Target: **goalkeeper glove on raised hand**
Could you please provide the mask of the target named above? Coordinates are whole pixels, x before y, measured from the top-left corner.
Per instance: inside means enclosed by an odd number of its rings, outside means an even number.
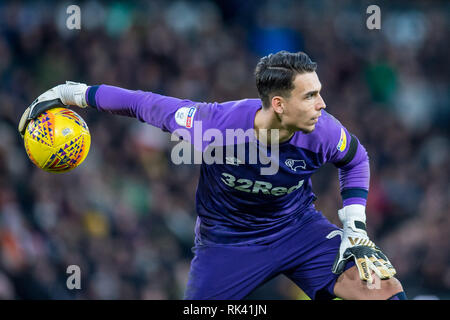
[[[88,88],[87,84],[66,81],[66,84],[62,84],[54,87],[45,92],[32,102],[30,106],[24,112],[19,122],[18,130],[22,137],[24,136],[25,130],[28,124],[31,120],[37,118],[42,113],[47,110],[58,107],[64,107],[70,105],[84,108],[88,106],[85,96]]]
[[[389,279],[395,275],[396,271],[388,259],[376,245],[368,238],[365,224],[366,218],[365,211],[365,207],[361,205],[349,205],[338,211],[339,218],[343,224],[343,230],[341,244],[332,269],[333,273],[338,274],[342,273],[346,264],[350,259],[354,259],[361,279],[373,283],[372,270],[381,279]]]

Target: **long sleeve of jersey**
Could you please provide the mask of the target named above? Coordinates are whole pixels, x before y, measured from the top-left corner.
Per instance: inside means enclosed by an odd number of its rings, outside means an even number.
[[[86,92],[88,104],[100,111],[137,118],[139,120],[157,127],[165,131],[173,132],[178,127],[177,122],[174,116],[179,109],[185,107],[194,107],[196,103],[189,100],[183,100],[165,96],[150,92],[145,92],[139,90],[135,91],[107,85],[101,85],[99,86],[90,86]],[[193,126],[188,124],[185,127],[189,128]],[[179,122],[183,120],[180,114],[180,120]]]
[[[205,103],[171,97],[158,94],[151,92],[129,90],[109,85],[90,86],[85,94],[89,105],[101,111],[124,116],[134,117],[141,121],[159,128],[165,131],[173,133],[180,138],[193,144],[197,150],[204,150],[208,143],[202,139],[202,131],[214,128],[215,124],[221,122],[221,114],[220,110],[222,106],[216,103]],[[194,119],[198,121],[194,128]]]

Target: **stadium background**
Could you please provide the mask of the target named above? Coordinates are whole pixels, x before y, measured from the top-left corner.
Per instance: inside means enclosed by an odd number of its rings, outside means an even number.
[[[194,199],[199,166],[174,166],[170,160],[171,143],[167,135],[136,120],[92,111],[76,110],[87,121],[92,137],[91,150],[84,164],[71,173],[60,175],[49,174],[37,169],[28,159],[16,129],[21,113],[40,93],[68,79],[95,85],[103,83],[202,101],[225,101],[257,96],[252,73],[259,57],[278,50],[305,51],[316,61],[328,109],[365,145],[371,159],[371,182],[367,211],[369,234],[390,258],[409,298],[450,299],[449,120],[449,3],[444,1],[250,1],[225,0],[221,1],[74,2],[21,1],[0,3],[0,299],[182,299],[192,253],[195,212]],[[341,205],[337,172],[332,166],[325,166],[312,180],[318,197],[317,206],[333,223],[338,223],[337,212]],[[285,277],[277,277],[250,296],[257,299],[297,299],[303,296]],[[68,30],[66,9],[72,3],[81,7],[81,30]],[[368,30],[366,9],[372,3],[381,7],[381,30]],[[81,290],[68,290],[66,268],[73,264],[81,267]]]

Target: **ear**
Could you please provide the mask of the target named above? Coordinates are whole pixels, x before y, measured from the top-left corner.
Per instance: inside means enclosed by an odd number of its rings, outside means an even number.
[[[273,109],[276,113],[281,114],[284,112],[284,104],[285,100],[280,96],[274,96],[273,98],[272,96],[271,104]]]

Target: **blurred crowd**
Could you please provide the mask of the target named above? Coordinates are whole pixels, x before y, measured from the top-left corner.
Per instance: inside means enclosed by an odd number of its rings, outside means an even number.
[[[364,1],[258,1],[254,0],[105,2],[92,0],[77,3],[81,10],[81,30],[69,30],[66,25],[68,3],[39,1],[0,2],[0,299],[182,299],[192,255],[195,218],[195,196],[199,165],[175,165],[169,160],[173,143],[167,134],[134,119],[88,110],[75,109],[86,121],[91,132],[92,144],[88,157],[80,167],[67,174],[50,174],[36,168],[28,159],[16,128],[23,110],[42,92],[68,79],[93,85],[102,83],[200,101],[223,101],[257,97],[253,72],[261,56],[280,50],[305,51],[316,62],[328,111],[339,119],[365,145],[371,160],[371,180],[367,211],[369,236],[382,248],[396,268],[408,298],[450,299],[450,249],[449,66],[449,3],[444,1],[381,1],[381,30],[368,30],[366,9],[371,3]],[[316,207],[335,224],[340,225],[336,211],[342,206],[337,171],[332,165],[327,165],[312,178],[317,198]],[[261,299],[297,299],[303,295],[285,277],[278,277],[257,290],[251,297]],[[66,285],[69,265],[78,265],[81,271],[81,290],[69,290]]]

